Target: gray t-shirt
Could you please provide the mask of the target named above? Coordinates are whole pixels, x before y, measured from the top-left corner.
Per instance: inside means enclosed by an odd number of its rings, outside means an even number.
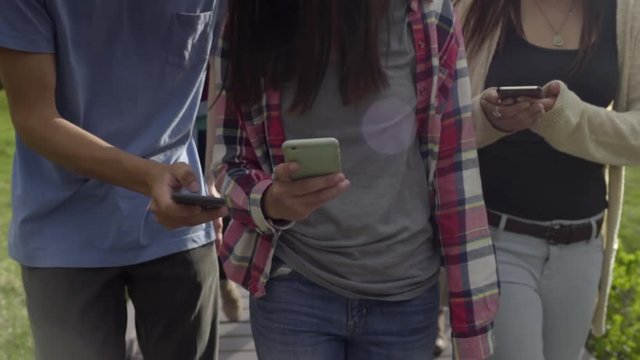
[[[275,255],[289,266],[309,279],[337,293],[347,297],[392,300],[406,300],[419,295],[435,282],[441,259],[434,247],[432,228],[428,220],[430,215],[426,166],[420,155],[416,133],[415,57],[406,1],[395,0],[389,18],[389,31],[381,30],[380,49],[389,82],[388,88],[357,105],[345,107],[341,102],[336,64],[330,65],[312,110],[300,116],[285,111],[283,116],[286,139],[325,137],[335,137],[340,141],[344,173],[352,184],[349,190],[282,234]],[[293,101],[293,88],[287,87],[283,93],[283,109],[287,109]]]

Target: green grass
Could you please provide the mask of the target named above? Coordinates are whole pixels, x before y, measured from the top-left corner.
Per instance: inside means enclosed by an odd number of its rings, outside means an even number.
[[[32,349],[32,343],[18,265],[9,258],[7,251],[7,237],[9,220],[11,215],[10,204],[10,179],[11,167],[14,145],[14,134],[9,118],[7,105],[4,91],[0,91],[0,360],[25,360],[33,358]],[[630,250],[640,250],[640,205],[640,169],[627,169],[627,176],[625,204],[621,234],[625,249]]]
[[[0,91],[0,360],[20,360],[33,358],[32,343],[22,287],[19,267],[8,255],[7,242],[8,226],[11,215],[10,204],[10,178],[14,144],[14,133],[9,119],[6,99],[4,91]]]
[[[640,168],[627,168],[625,182],[625,204],[623,208],[622,221],[620,232],[620,237],[622,242],[622,246],[628,251],[633,252],[640,251]]]

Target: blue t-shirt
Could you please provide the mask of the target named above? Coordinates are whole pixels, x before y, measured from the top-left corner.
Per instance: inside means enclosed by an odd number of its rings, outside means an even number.
[[[127,152],[163,163],[187,162],[197,174],[201,174],[192,131],[204,80],[203,74],[219,22],[221,0],[0,0],[0,47],[30,52],[55,54],[57,71],[56,102],[60,114],[69,121]],[[9,255],[24,265],[38,267],[104,267],[134,264],[203,245],[214,238],[211,224],[170,231],[158,224],[149,210],[149,197],[68,171],[33,152],[17,137],[12,182],[13,217],[9,237]]]

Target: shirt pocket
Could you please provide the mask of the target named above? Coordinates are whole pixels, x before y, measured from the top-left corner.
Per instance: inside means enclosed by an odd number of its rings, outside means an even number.
[[[187,68],[194,66],[202,65],[208,58],[212,44],[213,34],[213,11],[199,13],[184,13],[178,12],[173,14],[171,21],[171,28],[170,36],[168,40],[168,62],[173,65],[180,67]]]

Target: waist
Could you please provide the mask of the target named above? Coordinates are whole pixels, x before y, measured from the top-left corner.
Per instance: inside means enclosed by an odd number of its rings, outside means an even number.
[[[312,242],[289,231],[284,231],[279,239],[275,254],[282,262],[306,278],[340,295],[352,298],[361,298],[395,300],[407,300],[420,293],[429,285],[429,279],[437,273],[441,265],[439,255],[435,250],[432,241],[427,236],[389,242],[385,241],[371,241],[368,245],[350,246],[349,239],[339,240],[327,240],[324,245],[319,241]],[[281,272],[274,270],[276,275]]]
[[[530,221],[491,211],[487,211],[488,222],[490,226],[498,228],[498,229],[531,236],[546,240],[549,244],[556,245],[562,244],[564,245],[578,242],[591,240],[599,235],[602,228],[604,217],[602,213],[594,217],[588,219],[572,221],[562,221],[540,222]]]
[[[520,218],[544,222],[560,219],[574,220],[587,219],[607,209],[607,187],[602,165],[563,153],[553,148],[538,135],[525,131],[504,138],[497,142],[480,150],[479,157],[484,198],[487,207],[498,212],[513,215]]]

